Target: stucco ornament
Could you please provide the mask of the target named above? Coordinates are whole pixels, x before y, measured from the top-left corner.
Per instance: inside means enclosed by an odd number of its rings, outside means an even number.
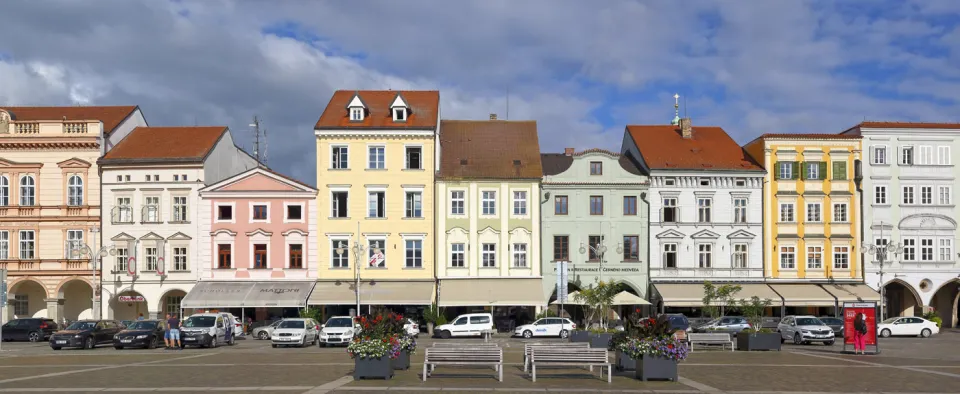
[[[7,111],[0,109],[0,134],[9,134],[9,126],[11,119],[10,115]]]

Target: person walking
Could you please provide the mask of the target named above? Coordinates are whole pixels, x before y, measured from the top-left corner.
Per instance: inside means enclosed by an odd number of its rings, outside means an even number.
[[[180,331],[181,323],[179,319],[177,318],[177,314],[173,314],[171,318],[169,314],[168,315],[167,323],[168,329],[168,335],[169,339],[168,348],[169,349],[179,350],[181,348],[180,343]]]
[[[165,316],[165,320],[164,321],[166,325],[165,326],[164,336],[165,348],[168,349],[171,347],[170,342],[170,331],[172,327],[168,324],[171,318],[171,314],[167,313]]]
[[[855,316],[854,323],[854,340],[855,354],[865,354],[865,348],[866,336],[868,328],[867,327],[866,317],[864,313],[859,313]]]
[[[143,313],[140,313],[138,316],[137,320],[139,321],[143,321],[144,320],[144,316]]]

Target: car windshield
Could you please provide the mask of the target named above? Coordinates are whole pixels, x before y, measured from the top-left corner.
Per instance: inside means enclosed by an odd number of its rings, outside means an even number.
[[[96,326],[96,322],[75,322],[69,326],[66,330],[79,330],[77,331],[91,330]]]
[[[798,318],[796,319],[798,327],[799,326],[815,326],[824,325],[819,319],[815,318]]]
[[[182,325],[189,328],[193,327],[198,328],[202,328],[213,327],[217,318],[213,316],[195,316],[187,319]]]
[[[325,326],[332,328],[345,328],[352,327],[353,323],[351,318],[332,318],[327,321]]]
[[[899,317],[891,317],[893,318],[889,318],[883,321],[882,322],[882,323],[887,324],[891,324],[895,322],[895,321],[899,319]]]
[[[142,321],[138,321],[130,324],[127,328],[129,330],[151,330],[156,329],[158,322]]]
[[[301,329],[305,327],[305,322],[301,320],[285,320],[280,323],[277,328],[297,329]]]

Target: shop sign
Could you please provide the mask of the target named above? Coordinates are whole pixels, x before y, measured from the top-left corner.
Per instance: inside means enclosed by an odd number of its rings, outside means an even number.
[[[122,296],[118,296],[118,301],[123,302],[145,302],[145,298],[142,296],[136,295],[138,296],[132,296],[120,295]]]

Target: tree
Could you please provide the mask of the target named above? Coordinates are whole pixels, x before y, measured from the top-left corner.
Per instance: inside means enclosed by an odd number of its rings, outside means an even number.
[[[762,317],[765,311],[765,309],[771,305],[771,299],[761,299],[757,296],[753,296],[750,300],[741,299],[737,304],[738,307],[750,324],[752,332],[758,332],[762,327]]]
[[[743,288],[739,285],[723,284],[717,286],[708,281],[704,282],[704,296],[702,300],[704,305],[703,310],[708,317],[713,318],[723,316],[725,306],[735,306],[733,296]]]
[[[604,327],[604,316],[609,309],[615,296],[619,293],[620,287],[617,283],[607,282],[600,281],[595,285],[591,285],[580,290],[573,299],[577,302],[583,304],[589,309],[590,313],[587,319],[588,325],[593,319],[599,313],[600,326]]]

